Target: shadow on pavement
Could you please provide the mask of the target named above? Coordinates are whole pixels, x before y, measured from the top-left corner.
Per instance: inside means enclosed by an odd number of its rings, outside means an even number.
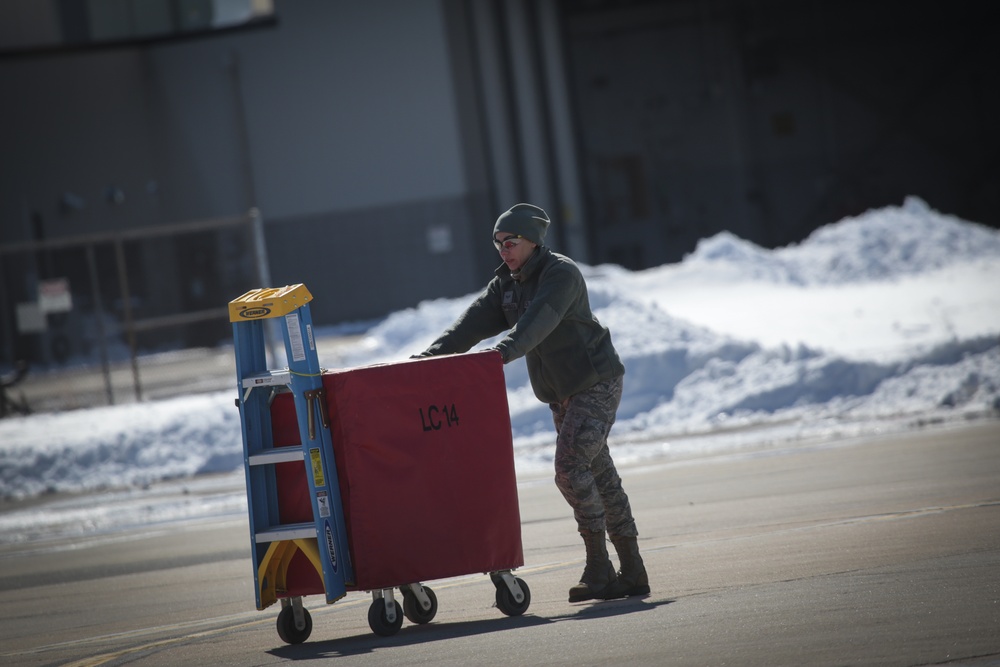
[[[649,600],[647,596],[617,600],[581,603],[573,612],[552,617],[540,617],[529,613],[522,616],[453,623],[430,623],[426,625],[407,625],[392,637],[379,637],[372,634],[367,634],[279,647],[267,651],[270,655],[289,660],[320,659],[359,655],[382,649],[409,646],[458,638],[539,626],[558,622],[608,617],[651,610],[675,602],[671,599]]]
[[[451,623],[431,623],[424,625],[407,625],[392,637],[380,637],[368,633],[351,637],[344,637],[331,640],[284,646],[267,651],[271,655],[290,660],[313,659],[350,656],[374,652],[374,650],[408,646],[451,639],[548,624],[553,621],[528,614],[520,617],[504,617],[496,619]]]
[[[598,600],[575,604],[573,612],[551,617],[550,621],[577,620],[611,617],[626,614],[652,610],[672,603],[676,600],[669,599],[651,600],[649,595],[645,595],[606,601]]]

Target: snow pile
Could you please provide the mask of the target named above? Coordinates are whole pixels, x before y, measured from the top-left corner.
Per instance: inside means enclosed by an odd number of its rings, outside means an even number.
[[[624,398],[613,434],[615,459],[624,465],[666,456],[694,455],[814,437],[846,436],[919,427],[925,423],[996,416],[1000,411],[1000,281],[1000,232],[936,212],[912,197],[902,206],[877,210],[824,227],[799,244],[775,250],[764,249],[724,232],[704,241],[683,262],[634,273],[615,266],[584,267],[596,316],[608,326],[627,369]],[[231,391],[159,402],[0,420],[0,497],[25,498],[52,491],[78,491],[146,485],[158,480],[242,469],[242,450],[239,419]],[[425,348],[464,308],[475,295],[436,300],[390,315],[347,352],[338,349],[337,366],[348,367],[401,360]],[[522,359],[505,367],[518,472],[550,469],[554,441],[548,408],[533,398]]]

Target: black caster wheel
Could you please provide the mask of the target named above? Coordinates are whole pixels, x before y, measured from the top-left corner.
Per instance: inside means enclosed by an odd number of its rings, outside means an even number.
[[[368,615],[368,620],[371,630],[377,635],[386,637],[391,636],[398,632],[402,625],[403,617],[403,611],[398,603],[394,601],[396,617],[394,622],[390,623],[386,615],[387,601],[385,598],[379,598],[374,600],[369,608]]]
[[[410,621],[415,624],[425,624],[430,622],[435,616],[438,609],[438,602],[435,594],[431,588],[424,586],[423,589],[430,601],[430,606],[427,610],[422,607],[416,595],[409,591],[408,589],[403,592],[403,612]]]
[[[529,607],[531,598],[529,586],[520,578],[515,578],[516,582],[523,592],[523,600],[518,602],[508,587],[501,579],[497,585],[496,592],[496,603],[501,612],[508,616],[518,616],[523,614]]]
[[[303,613],[305,623],[302,629],[296,628],[293,608],[290,605],[281,609],[277,618],[277,632],[281,640],[289,644],[298,644],[303,642],[310,636],[312,628],[312,622],[310,613],[304,608]]]

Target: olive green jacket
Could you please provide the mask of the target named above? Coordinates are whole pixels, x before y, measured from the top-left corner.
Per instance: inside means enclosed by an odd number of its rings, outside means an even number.
[[[462,353],[483,340],[507,331],[507,335],[496,345],[506,363],[525,355],[530,382],[537,398],[546,403],[558,403],[604,380],[624,374],[624,367],[612,343],[610,333],[591,312],[586,284],[577,265],[569,258],[541,246],[529,259],[516,276],[512,276],[505,265],[501,265],[486,288],[456,321],[421,356]]]

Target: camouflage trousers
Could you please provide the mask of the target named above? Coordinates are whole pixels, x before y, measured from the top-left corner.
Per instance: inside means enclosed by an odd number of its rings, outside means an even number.
[[[615,536],[637,536],[637,531],[628,499],[609,451],[607,441],[622,396],[623,378],[619,376],[599,383],[561,403],[549,403],[557,433],[555,459],[555,483],[571,507],[580,530],[603,531]]]

